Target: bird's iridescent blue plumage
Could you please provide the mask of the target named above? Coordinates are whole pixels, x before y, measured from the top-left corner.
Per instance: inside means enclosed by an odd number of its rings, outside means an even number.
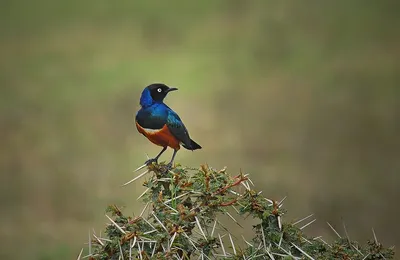
[[[196,143],[190,139],[189,134],[185,126],[178,115],[161,100],[154,100],[148,88],[145,88],[142,93],[140,100],[141,109],[137,112],[136,116],[136,120],[139,125],[144,128],[151,129],[162,129],[166,125],[174,137],[186,148],[192,150],[202,148]]]

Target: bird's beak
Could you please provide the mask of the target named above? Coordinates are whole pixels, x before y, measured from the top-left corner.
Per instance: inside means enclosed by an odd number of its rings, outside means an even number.
[[[169,88],[167,91],[167,93],[171,91],[179,90],[176,88]]]

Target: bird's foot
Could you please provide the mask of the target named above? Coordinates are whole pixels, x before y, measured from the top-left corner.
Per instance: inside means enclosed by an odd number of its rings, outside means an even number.
[[[148,166],[149,165],[153,163],[153,162],[157,163],[157,159],[155,158],[150,158],[152,159],[148,159],[144,164]]]
[[[172,169],[173,167],[173,163],[171,162],[167,164],[166,167],[167,171]]]

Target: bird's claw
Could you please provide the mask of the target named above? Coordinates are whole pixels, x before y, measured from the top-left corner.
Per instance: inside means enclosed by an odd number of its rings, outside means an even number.
[[[166,167],[167,171],[172,169],[173,168],[172,165],[173,167],[172,162],[171,162],[167,164]]]
[[[148,159],[144,164],[148,166],[149,165],[153,163],[153,162],[157,163],[157,159],[155,158],[150,158],[152,159]]]

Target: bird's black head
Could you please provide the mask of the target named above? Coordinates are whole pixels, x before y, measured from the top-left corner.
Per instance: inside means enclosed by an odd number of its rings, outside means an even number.
[[[158,102],[162,102],[163,100],[170,91],[173,91],[178,89],[176,88],[171,88],[167,86],[164,84],[159,83],[155,83],[146,87],[150,93],[151,96],[154,101]]]

